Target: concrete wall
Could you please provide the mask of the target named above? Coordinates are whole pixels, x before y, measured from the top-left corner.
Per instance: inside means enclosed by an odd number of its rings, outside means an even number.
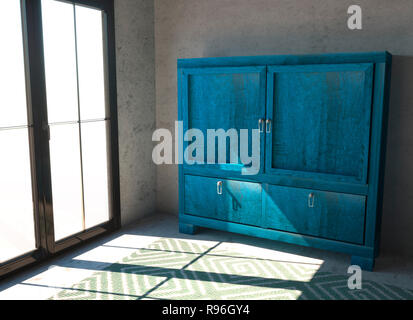
[[[123,225],[140,218],[155,211],[156,168],[152,161],[152,144],[151,139],[155,126],[155,99],[154,64],[154,5],[153,0],[115,0],[117,72],[119,131],[120,162],[121,214]]]
[[[329,52],[377,51],[387,50],[394,54],[388,146],[382,237],[382,249],[396,253],[413,254],[413,106],[413,28],[413,0],[350,0],[172,0],[155,0],[156,124],[158,128],[172,129],[177,113],[176,58],[246,55],[322,53]],[[178,214],[178,172],[176,166],[163,166],[157,168],[157,207],[159,211]],[[363,30],[351,31],[347,28],[347,8],[353,4],[359,4],[363,10]]]

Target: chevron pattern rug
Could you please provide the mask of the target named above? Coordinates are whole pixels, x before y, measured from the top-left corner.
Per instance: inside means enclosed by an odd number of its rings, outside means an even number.
[[[361,290],[350,290],[347,285],[348,276],[318,271],[319,265],[276,261],[243,254],[226,249],[220,249],[219,245],[204,245],[194,241],[165,238],[157,241],[148,246],[137,251],[121,261],[95,273],[72,287],[59,292],[49,299],[66,300],[95,300],[166,299],[176,300],[189,299],[225,300],[260,299],[288,300],[305,299],[326,299],[330,300],[357,299],[379,300],[398,299],[413,299],[413,291],[381,283],[363,280]]]

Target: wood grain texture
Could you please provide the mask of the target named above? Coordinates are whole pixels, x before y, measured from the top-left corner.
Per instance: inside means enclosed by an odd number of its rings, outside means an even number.
[[[357,256],[372,258],[373,256],[373,248],[362,245],[360,245],[339,241],[310,236],[272,229],[270,229],[225,221],[190,215],[180,214],[179,218],[181,222],[191,224],[202,227],[243,234],[250,236],[264,238],[308,247],[312,247],[327,250],[331,250],[346,253]]]
[[[261,225],[262,205],[262,189],[260,184],[230,180],[224,180],[186,175],[185,178],[185,213],[200,216],[212,218],[220,220],[258,226]],[[217,182],[222,182],[222,194],[217,194]]]
[[[320,64],[349,63],[385,63],[391,61],[391,54],[387,52],[363,52],[361,53],[340,53],[318,54],[294,55],[275,55],[253,56],[223,57],[182,59],[178,59],[178,68],[201,67],[245,66],[268,65],[297,65]]]
[[[226,131],[230,129],[236,129],[238,134],[237,142],[240,146],[239,135],[241,129],[249,129],[249,135],[248,148],[252,149],[251,129],[258,129],[258,119],[265,119],[265,89],[266,67],[244,67],[236,68],[184,69],[186,88],[184,94],[184,115],[187,120],[185,124],[185,130],[195,128],[201,130],[204,136],[204,163],[207,163],[207,129],[222,129]],[[214,164],[200,165],[214,169],[240,172],[243,167],[239,152],[234,154],[237,164],[230,164],[230,139],[226,138],[226,158],[224,162],[218,160],[218,139],[215,139],[215,155]],[[260,159],[263,159],[264,140],[259,142],[262,146]],[[185,149],[189,143],[184,142]],[[191,160],[197,156],[193,153]]]
[[[203,129],[256,128],[259,117],[274,121],[271,132],[263,134],[261,140],[261,160],[265,165],[256,176],[241,176],[240,166],[180,166],[180,223],[217,229],[324,249],[346,252],[352,255],[352,262],[367,270],[372,270],[378,250],[381,215],[385,152],[391,65],[391,55],[386,52],[369,53],[287,56],[238,57],[178,60],[178,89],[179,119],[184,120],[184,129],[199,126]],[[223,181],[223,194],[217,195],[217,181]],[[314,193],[314,206],[308,207],[308,195]]]
[[[320,176],[324,179],[366,183],[369,148],[373,69],[372,64],[345,64],[343,65],[325,65],[269,67],[269,83],[273,99],[268,104],[267,117],[272,118],[274,123],[272,132],[267,143],[267,166],[266,171],[277,173],[283,170],[294,175],[313,176]]]
[[[265,223],[268,228],[282,230],[297,233],[360,244],[363,244],[364,230],[365,206],[366,197],[354,195],[344,194],[314,190],[283,187],[279,186],[267,185],[265,195]]]

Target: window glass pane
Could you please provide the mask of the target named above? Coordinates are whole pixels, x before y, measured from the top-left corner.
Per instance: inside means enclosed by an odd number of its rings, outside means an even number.
[[[101,119],[105,118],[105,93],[104,70],[103,47],[102,16],[101,11],[80,6],[76,6],[76,18],[77,38],[79,78],[80,112],[82,120],[89,119]]]
[[[0,94],[1,98],[0,109],[0,127],[6,127],[27,125],[27,118],[26,95],[23,50],[22,28],[21,21],[20,1],[14,0],[1,1],[0,18],[0,36],[1,40],[0,61]]]
[[[45,33],[44,39],[49,123],[99,119],[106,118],[105,103],[104,55],[103,49],[102,11],[52,0],[42,0],[43,21]],[[55,240],[57,241],[88,228],[109,220],[106,132],[105,121],[100,122],[90,122],[81,124],[81,146],[79,139],[79,124],[67,124],[52,125],[50,146],[51,156],[52,186],[55,229]],[[81,161],[81,149],[83,152]]]
[[[83,230],[83,215],[80,154],[79,132],[79,128],[78,124],[66,124],[64,125],[52,125],[50,128],[51,137],[50,144],[50,154],[52,181],[53,207],[54,216],[55,236],[56,241]]]
[[[78,120],[78,104],[77,87],[75,37],[74,16],[74,5],[59,1],[51,0],[42,0],[43,31],[46,78],[47,99],[48,109],[48,119],[50,123],[56,122],[71,121]]]
[[[108,193],[108,174],[106,135],[106,121],[95,122],[82,124],[82,139],[83,169],[84,197],[85,206],[86,228],[89,228],[109,220]]]
[[[0,262],[3,262],[35,249],[35,236],[32,193],[28,130],[27,128],[24,129],[0,130],[0,149],[1,151],[0,162]]]

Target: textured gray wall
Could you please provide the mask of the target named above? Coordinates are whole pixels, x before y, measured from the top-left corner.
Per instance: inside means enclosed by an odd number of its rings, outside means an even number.
[[[154,5],[153,0],[115,0],[117,73],[119,131],[120,165],[120,173],[122,220],[123,225],[140,218],[155,211],[156,168],[152,161],[152,144],[151,139],[155,126],[155,93],[154,64]]]
[[[413,124],[413,110],[411,106],[413,96],[413,69],[413,1],[409,0],[350,0],[173,0],[155,0],[156,124],[158,128],[172,128],[177,115],[176,58],[246,55],[320,53],[327,52],[379,51],[387,50],[394,54],[388,146],[382,237],[382,249],[396,253],[413,254]],[[178,210],[177,166],[163,166],[157,168],[157,207],[159,211],[177,214]],[[360,4],[363,10],[363,30],[350,31],[347,27],[347,7],[353,4]]]

